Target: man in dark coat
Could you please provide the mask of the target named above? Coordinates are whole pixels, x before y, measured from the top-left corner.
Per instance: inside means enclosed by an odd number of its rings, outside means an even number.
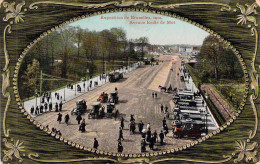
[[[160,135],[159,133],[160,140],[160,144],[163,145],[164,134],[162,130],[161,131]]]
[[[150,140],[149,145],[150,150],[153,150],[154,148],[154,141],[153,137],[155,136],[152,136]]]
[[[147,131],[147,136],[146,141],[149,142],[151,141],[151,130],[149,128]]]
[[[99,145],[99,144],[96,138],[94,138],[94,141],[93,148],[97,149]]]
[[[162,122],[163,122],[163,128],[166,124],[166,119],[165,116]]]
[[[81,115],[79,115],[81,114],[77,115],[76,119],[78,122],[79,125],[82,119]]]
[[[121,121],[121,128],[124,129],[124,118],[122,116]]]
[[[47,98],[47,102],[49,103],[50,97],[49,95]]]
[[[157,141],[157,136],[158,138],[157,134],[156,129],[153,134],[154,143],[158,142]]]
[[[43,113],[43,105],[41,105],[40,108],[40,113]]]
[[[145,148],[146,144],[144,137],[141,141],[141,152],[145,152],[146,150],[146,146]]]
[[[168,111],[168,106],[165,106],[165,113],[169,112]]]
[[[134,116],[134,114],[131,114],[130,117],[130,122],[135,121]]]
[[[161,111],[163,114],[164,110],[163,108],[164,108],[162,103],[161,106]]]
[[[31,114],[35,113],[34,112],[34,106],[32,106],[31,109]]]
[[[59,112],[57,120],[59,123],[60,124],[62,120],[62,114],[60,113]]]
[[[39,107],[37,105],[36,108],[35,114],[38,115],[39,113]]]
[[[119,132],[119,136],[118,140],[122,141],[121,140],[121,139],[124,140],[123,136],[123,132],[121,127],[118,129],[120,129]]]
[[[119,141],[118,139],[118,152],[121,152],[122,154],[123,150],[123,146],[120,139]]]
[[[168,126],[166,125],[163,127],[164,131],[163,129],[165,136],[168,134]]]
[[[58,103],[56,101],[55,108],[55,112],[58,112]]]
[[[65,122],[67,125],[68,127],[69,118],[70,118],[68,113],[65,117]]]
[[[142,119],[138,125],[139,131],[141,134],[143,129],[144,123],[142,121]]]
[[[63,106],[62,100],[59,104],[59,111],[62,111],[62,104]]]
[[[49,103],[49,111],[52,111],[52,103]]]
[[[44,104],[44,108],[45,112],[47,112],[48,106],[49,105],[45,102]]]

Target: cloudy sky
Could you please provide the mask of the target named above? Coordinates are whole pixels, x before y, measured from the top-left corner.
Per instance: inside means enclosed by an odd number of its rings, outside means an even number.
[[[100,15],[94,16],[80,20],[69,25],[72,26],[79,26],[84,29],[88,29],[91,31],[101,31],[105,29],[110,29],[114,27],[122,28],[126,31],[128,39],[134,39],[139,38],[144,36],[149,38],[149,44],[158,44],[162,45],[167,44],[184,44],[201,45],[205,37],[209,35],[207,32],[188,23],[169,17],[155,14],[138,12],[120,12],[118,13],[111,13]],[[131,16],[138,17],[146,16],[153,18],[154,16],[161,17],[164,22],[171,21],[176,23],[174,24],[130,24],[130,21],[138,21],[132,19],[126,20],[128,19],[111,19],[107,20],[105,19],[101,19],[102,15],[104,17],[111,17],[115,16],[119,17],[123,17],[123,18],[127,16],[131,18]],[[137,20],[140,21],[148,21],[146,20]],[[160,22],[161,20],[157,21]]]

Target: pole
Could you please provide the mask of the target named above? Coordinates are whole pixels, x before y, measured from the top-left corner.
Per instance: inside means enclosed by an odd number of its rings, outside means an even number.
[[[64,88],[64,102],[65,100],[65,86]]]
[[[42,95],[42,69],[41,71],[40,84],[40,95]]]
[[[36,96],[36,108],[37,106],[37,94]]]
[[[76,95],[76,83],[75,85],[75,97]]]

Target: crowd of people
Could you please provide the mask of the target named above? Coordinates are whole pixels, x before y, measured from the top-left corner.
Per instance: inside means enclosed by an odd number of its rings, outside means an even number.
[[[63,103],[62,102],[62,96],[58,96],[60,95],[56,92],[55,93],[55,97],[57,100],[58,102],[60,99],[59,105],[57,101],[53,107],[53,104],[51,99],[50,101],[51,97],[51,94],[49,93],[44,93],[42,97],[41,96],[41,100],[40,104],[35,107],[33,106],[31,107],[30,112],[32,115],[36,116],[46,112],[51,112],[53,109],[54,106],[55,112],[61,112],[62,110]]]
[[[136,125],[135,121],[134,114],[132,114],[131,113],[129,122],[130,135],[135,134],[140,134],[141,136],[141,152],[145,152],[146,150],[146,146],[148,145],[150,149],[151,150],[155,150],[154,147],[157,142],[158,144],[156,145],[163,145],[165,136],[169,133],[166,119],[164,116],[164,119],[162,121],[163,126],[162,129],[159,134],[158,134],[156,130],[155,129],[152,133],[151,123],[147,123],[146,128],[145,130],[145,125],[142,121],[142,120],[137,124],[139,133],[135,131],[136,129]],[[126,140],[125,139],[123,134],[124,126],[125,128],[124,123],[125,120],[122,116],[120,123],[119,131],[118,144],[118,152],[123,152],[123,148],[122,141]]]

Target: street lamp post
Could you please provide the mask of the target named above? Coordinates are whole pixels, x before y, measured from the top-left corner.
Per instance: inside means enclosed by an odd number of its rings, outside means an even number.
[[[37,106],[37,95],[38,97],[37,88],[35,91],[35,95],[36,99],[35,97],[36,101],[36,108]]]
[[[76,89],[77,84],[75,84],[75,95],[76,97],[76,93],[77,87]]]
[[[64,87],[64,102],[65,100],[65,88],[67,87]]]

